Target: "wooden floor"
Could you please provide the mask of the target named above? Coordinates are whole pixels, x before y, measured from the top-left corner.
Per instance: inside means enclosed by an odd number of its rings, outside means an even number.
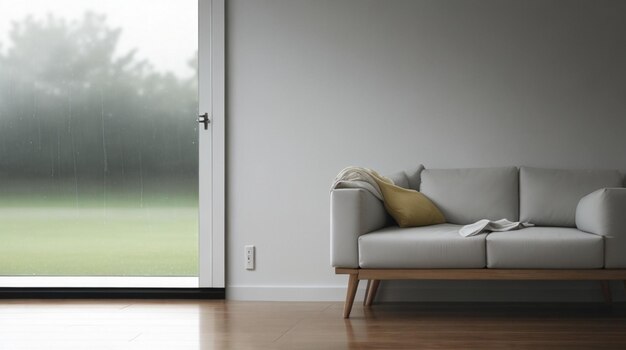
[[[328,302],[250,302],[220,301],[95,301],[44,301],[0,300],[0,349],[174,349],[418,349],[422,348],[431,349],[592,349],[597,348],[626,349],[626,306],[618,304],[610,307],[599,304],[452,304],[376,304],[369,310],[364,310],[361,304],[355,305],[351,318],[347,320],[342,319],[342,303]]]

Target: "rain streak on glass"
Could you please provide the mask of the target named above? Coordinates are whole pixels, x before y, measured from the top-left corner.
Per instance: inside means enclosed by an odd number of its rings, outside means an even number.
[[[197,276],[198,201],[197,94],[197,1],[151,1],[148,7],[145,2],[65,0],[51,2],[35,1],[3,3],[0,27],[0,275],[127,276]]]

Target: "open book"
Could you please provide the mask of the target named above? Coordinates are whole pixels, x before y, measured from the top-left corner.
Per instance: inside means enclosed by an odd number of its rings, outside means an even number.
[[[459,230],[459,234],[464,237],[474,236],[483,232],[500,232],[514,230],[534,226],[533,224],[526,222],[511,222],[506,219],[502,219],[495,221],[493,220],[483,219],[471,224],[464,226]]]

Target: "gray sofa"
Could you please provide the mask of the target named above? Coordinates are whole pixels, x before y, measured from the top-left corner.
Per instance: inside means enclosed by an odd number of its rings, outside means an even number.
[[[517,167],[463,169],[424,169],[420,166],[417,170],[397,173],[390,176],[397,185],[421,191],[435,203],[445,216],[447,224],[410,228],[399,228],[386,212],[383,203],[365,189],[336,189],[331,192],[331,263],[337,273],[349,275],[348,289],[343,317],[349,317],[359,280],[368,280],[365,304],[371,305],[381,280],[396,279],[516,279],[543,280],[600,280],[608,298],[608,280],[626,280],[626,191],[621,173],[616,170],[564,170]],[[457,232],[462,226],[483,219],[497,220],[503,218],[513,221],[529,222],[537,226],[514,231],[491,233],[464,238]]]

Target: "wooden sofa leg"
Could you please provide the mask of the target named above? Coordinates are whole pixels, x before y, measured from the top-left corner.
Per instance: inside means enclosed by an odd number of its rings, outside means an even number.
[[[381,281],[379,280],[372,280],[371,287],[369,288],[369,292],[366,296],[366,300],[365,305],[367,306],[371,306],[374,300],[379,286]]]
[[[602,291],[604,298],[605,303],[610,304],[612,303],[612,296],[609,281],[601,281]]]
[[[350,274],[349,277],[347,293],[345,302],[344,307],[343,318],[349,318],[355,297],[357,289],[359,283],[358,274]]]
[[[363,305],[367,305],[366,304],[368,297],[370,291],[371,285],[372,280],[368,280],[367,283],[364,297],[363,301]]]

